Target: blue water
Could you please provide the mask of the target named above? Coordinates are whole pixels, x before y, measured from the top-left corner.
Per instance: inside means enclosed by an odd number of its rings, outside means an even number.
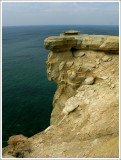
[[[56,83],[47,81],[45,61],[47,60],[47,58],[49,51],[45,49],[43,43],[44,39],[50,36],[54,36],[58,35],[66,30],[79,30],[81,34],[112,35],[119,36],[119,30],[118,26],[81,26],[77,25],[73,26],[66,26],[62,25],[58,26],[29,26],[7,27],[3,27],[2,32],[2,85],[3,83],[2,90],[2,120],[3,126],[2,131],[3,147],[7,146],[7,141],[10,136],[18,134],[22,134],[29,137],[43,130],[49,126],[50,121],[50,117],[52,110],[52,102],[53,96],[56,90]]]

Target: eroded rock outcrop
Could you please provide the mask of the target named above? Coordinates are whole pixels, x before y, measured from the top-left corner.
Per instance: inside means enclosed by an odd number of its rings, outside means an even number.
[[[46,62],[47,66],[47,71],[48,79],[56,82],[58,86],[57,90],[55,94],[53,103],[54,109],[52,113],[51,120],[51,124],[54,124],[59,122],[62,116],[60,113],[65,106],[66,101],[71,97],[75,95],[78,87],[79,87],[87,85],[98,84],[99,80],[101,84],[106,83],[106,82],[107,81],[102,78],[106,76],[108,77],[113,76],[111,70],[111,65],[112,67],[112,71],[115,67],[115,63],[118,63],[118,54],[117,54],[119,50],[118,37],[116,36],[93,35],[69,35],[61,34],[60,37],[50,37],[46,39],[45,39],[44,43],[46,48],[53,51],[48,55],[48,61]],[[110,82],[110,78],[106,78],[109,80]]]
[[[54,96],[53,103],[53,110],[51,116],[51,125],[44,131],[26,140],[22,141],[14,147],[14,152],[16,155],[11,152],[9,154],[14,156],[19,155],[18,157],[43,158],[118,158],[119,156],[118,150],[119,144],[119,108],[118,110],[119,102],[119,90],[118,92],[119,84],[119,37],[115,36],[93,35],[82,35],[75,32],[71,34],[69,32],[62,34],[58,37],[50,37],[44,40],[44,44],[47,49],[51,50],[46,63],[47,67],[47,75],[49,80],[57,82],[57,90]],[[14,143],[12,142],[7,148],[3,149],[3,155],[7,154],[11,147],[9,146]]]

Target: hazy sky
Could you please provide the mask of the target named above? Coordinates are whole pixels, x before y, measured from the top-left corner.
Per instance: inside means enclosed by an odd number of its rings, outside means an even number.
[[[80,24],[85,25],[83,24],[90,25],[118,25],[119,23],[119,3],[117,2],[3,2],[2,5],[2,20],[3,26],[26,25],[36,25],[65,24],[69,25],[70,24]]]

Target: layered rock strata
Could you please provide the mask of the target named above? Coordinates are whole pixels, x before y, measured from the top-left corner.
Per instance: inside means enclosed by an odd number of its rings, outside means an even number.
[[[44,44],[47,49],[51,50],[46,63],[47,67],[47,75],[49,80],[57,82],[57,89],[53,101],[53,110],[51,116],[51,125],[44,131],[29,138],[23,137],[10,137],[9,142],[10,145],[3,149],[3,156],[5,157],[9,155],[14,157],[35,158],[118,158],[119,154],[118,150],[119,146],[119,107],[119,90],[118,92],[119,84],[119,37],[115,36],[93,35],[82,35],[74,32],[74,35],[69,33],[70,34],[62,34],[58,37],[50,37],[44,40]]]

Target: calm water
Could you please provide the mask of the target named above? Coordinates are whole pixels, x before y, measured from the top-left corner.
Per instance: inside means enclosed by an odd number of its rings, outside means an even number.
[[[7,27],[3,27],[2,42],[2,52],[3,50],[2,57],[2,84],[3,82],[2,91],[2,111],[3,119],[2,117],[3,127],[3,147],[7,145],[7,141],[10,136],[18,134],[22,134],[29,137],[43,130],[49,126],[50,115],[52,110],[52,101],[56,88],[56,83],[47,81],[45,61],[47,60],[47,56],[49,51],[45,50],[43,43],[44,39],[50,36],[54,36],[58,35],[66,30],[72,29],[79,30],[83,34],[89,34],[114,35],[119,36],[119,30],[118,26],[81,26],[75,25],[77,26],[35,26]]]

